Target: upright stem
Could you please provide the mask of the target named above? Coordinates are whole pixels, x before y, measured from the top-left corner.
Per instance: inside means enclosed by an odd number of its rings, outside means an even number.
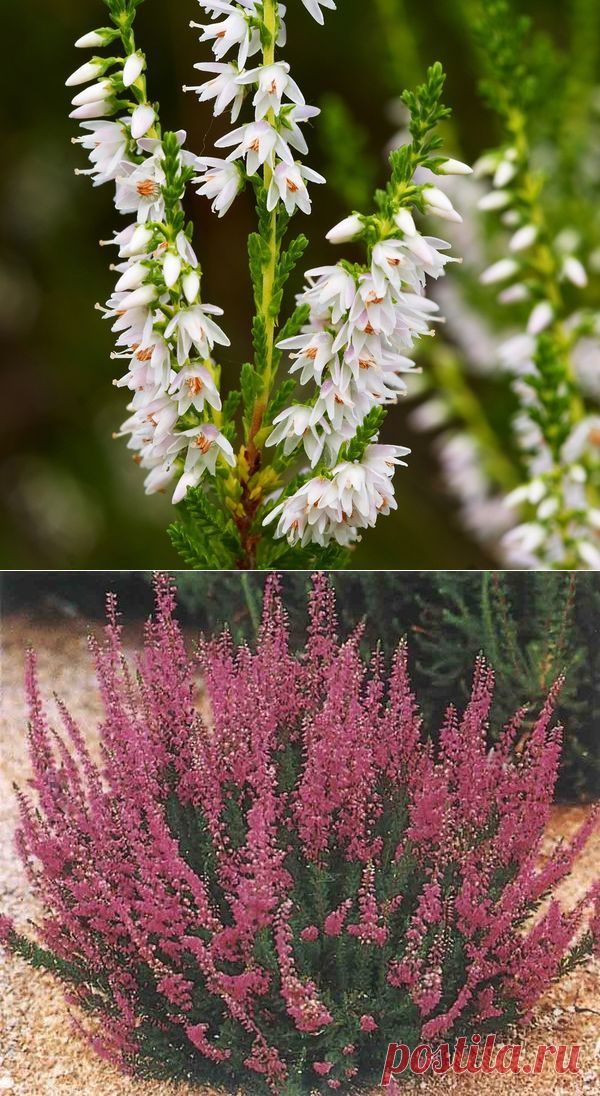
[[[263,274],[263,286],[262,309],[265,321],[267,337],[267,355],[263,390],[267,402],[272,382],[274,341],[275,333],[275,318],[272,313],[272,304],[276,267],[278,258],[277,227],[277,205],[270,215],[268,243],[269,249],[269,259]],[[277,33],[277,0],[264,0],[264,20],[269,39],[263,50],[263,62],[265,66],[273,64],[275,60],[275,48]],[[264,181],[265,191],[268,192],[272,176],[272,169],[269,163],[264,164]],[[271,123],[275,120],[271,111],[268,119]]]
[[[242,495],[240,504],[244,515],[236,519],[243,546],[244,556],[239,562],[241,568],[254,567],[258,538],[252,535],[252,525],[262,500],[262,491],[251,482],[260,470],[261,462],[261,453],[256,441],[268,406],[273,382],[273,366],[276,319],[273,309],[273,301],[276,272],[279,254],[277,206],[269,215],[268,229],[265,239],[268,255],[263,267],[261,299],[258,308],[258,314],[263,320],[265,336],[265,352],[261,389],[255,401],[247,436],[244,455],[244,466],[241,478]],[[264,0],[263,13],[265,36],[262,53],[263,65],[267,66],[274,63],[278,24],[278,0]],[[263,171],[263,182],[266,195],[272,179],[272,166],[266,161]],[[267,118],[271,125],[275,123],[275,115],[270,111]]]

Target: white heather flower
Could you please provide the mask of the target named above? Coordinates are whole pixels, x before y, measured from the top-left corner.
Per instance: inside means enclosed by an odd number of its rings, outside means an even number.
[[[233,160],[240,158],[246,158],[246,170],[249,175],[254,175],[265,162],[272,162],[274,154],[291,166],[295,163],[290,149],[277,130],[266,119],[258,122],[252,122],[242,126],[216,141],[215,146],[219,148],[227,148],[233,145],[237,146],[230,154],[228,159]]]
[[[547,534],[544,526],[536,522],[528,522],[517,526],[507,532],[502,539],[503,547],[509,552],[509,558],[516,563],[528,568],[535,565],[537,561],[536,554],[546,539]]]
[[[177,466],[175,458],[171,457],[157,464],[149,473],[144,482],[144,486],[146,494],[152,494],[164,491],[172,480],[177,470]]]
[[[247,18],[242,12],[231,5],[227,4],[220,9],[227,13],[225,19],[213,24],[203,25],[192,23],[192,25],[203,31],[199,41],[213,41],[213,53],[219,60],[226,55],[229,50],[237,46],[238,50],[237,64],[240,69],[244,67],[249,56],[257,52],[260,47],[260,39],[257,29],[251,29]]]
[[[300,89],[295,81],[290,77],[290,65],[282,61],[250,70],[238,76],[238,85],[257,84],[257,90],[253,99],[256,121],[262,120],[272,110],[277,116],[280,112],[284,95],[295,104],[303,105],[305,100]]]
[[[328,318],[331,313],[331,321],[335,324],[339,323],[352,306],[356,292],[356,282],[350,273],[342,267],[337,265],[314,268],[306,272],[306,278],[309,285],[298,297],[299,303],[309,303],[313,312],[319,314],[323,311]]]
[[[213,199],[212,208],[221,218],[228,211],[240,190],[242,186],[242,177],[236,164],[230,161],[211,157],[202,157],[197,161],[201,173],[195,178],[195,183],[200,184],[197,194]]]
[[[177,251],[183,260],[195,269],[198,267],[199,263],[191,243],[183,230],[177,234],[176,243]]]
[[[299,125],[319,115],[320,109],[307,105],[298,105],[294,104],[283,106],[278,119],[280,130],[285,136],[286,142],[303,155],[308,154],[308,147]]]
[[[163,221],[165,210],[163,191],[165,177],[161,155],[157,154],[147,159],[138,166],[123,164],[123,173],[116,181],[115,206],[121,213],[135,213],[137,222],[142,224],[148,221]]]
[[[172,452],[177,453],[187,447],[183,474],[177,485],[172,501],[175,505],[182,500],[190,487],[197,486],[206,470],[214,476],[218,459],[221,455],[229,466],[235,467],[235,456],[231,445],[214,424],[204,424],[184,431],[178,434],[172,444]]]
[[[113,180],[123,171],[122,166],[125,162],[128,142],[128,133],[123,123],[101,120],[83,121],[82,128],[86,133],[82,136],[73,139],[73,143],[79,144],[90,153],[89,159],[93,167],[87,170],[77,170],[76,175],[91,175],[94,187]]]
[[[320,384],[324,370],[336,357],[333,347],[333,337],[330,331],[311,331],[282,340],[277,345],[279,349],[296,352],[291,354],[294,364],[290,369],[290,373],[300,372],[300,383],[305,385],[310,379]]]
[[[335,10],[336,8],[335,0],[301,0],[308,11],[318,23],[323,24],[324,22],[324,17],[321,8]]]
[[[351,393],[349,387],[343,384],[339,375],[335,380],[331,378],[325,380],[320,389],[319,394],[312,410],[311,423],[317,427],[326,422],[331,426],[336,434],[348,436],[348,427],[354,432],[367,413],[371,406],[370,400],[359,393]]]
[[[233,122],[237,121],[245,96],[245,88],[239,84],[240,71],[237,65],[233,63],[207,62],[193,65],[197,70],[215,74],[213,78],[196,87],[185,87],[184,91],[194,91],[201,102],[215,99],[213,111],[215,116],[222,114],[227,108],[231,107],[231,118]]]
[[[152,444],[165,439],[170,445],[172,431],[178,417],[177,406],[166,394],[160,391],[156,393],[144,391],[136,391],[128,409],[133,410],[146,425],[152,429]]]
[[[330,528],[330,520],[326,510],[322,505],[322,498],[330,482],[326,477],[319,476],[310,480],[290,497],[272,509],[262,523],[266,525],[279,518],[274,537],[286,537],[292,546],[300,543],[303,547],[311,541],[322,544],[329,543],[333,534]]]
[[[363,224],[361,217],[355,214],[345,218],[331,229],[325,236],[332,244],[339,244],[351,241],[362,232]]]
[[[273,419],[273,429],[266,442],[266,446],[273,446],[284,442],[283,451],[286,456],[302,444],[313,468],[322,456],[325,443],[325,434],[319,435],[315,426],[312,422],[312,408],[301,405],[292,405]]]
[[[102,312],[112,323],[117,348],[112,357],[127,362],[127,373],[114,383],[134,393],[120,435],[129,435],[128,448],[134,451],[136,462],[148,471],[144,488],[150,493],[163,490],[180,470],[185,456],[184,474],[196,484],[205,470],[214,471],[219,451],[228,463],[234,463],[232,448],[218,429],[208,422],[187,436],[177,432],[177,420],[191,410],[200,415],[209,406],[218,411],[222,404],[209,364],[209,353],[215,341],[227,346],[227,338],[209,314],[222,313],[212,305],[199,306],[198,261],[187,233],[180,230],[171,244],[163,193],[166,181],[162,142],[151,133],[156,121],[155,109],[146,101],[130,108],[130,113],[113,121],[102,120],[117,109],[118,81],[104,78],[105,71],[117,61],[95,59],[74,73],[68,84],[91,83],[75,95],[73,116],[83,120],[83,135],[75,139],[88,151],[91,167],[86,171],[96,184],[114,181],[116,208],[135,217],[135,221],[110,240],[119,250],[118,279],[115,290]],[[138,51],[124,57],[121,73],[124,88],[137,84],[145,68],[145,56]],[[178,132],[180,168],[195,165],[195,158],[182,148],[185,133]],[[118,37],[117,32],[98,32],[104,45]],[[206,364],[188,361],[192,347],[203,357]],[[179,308],[179,287],[191,307]],[[79,44],[95,45],[95,32]],[[185,481],[176,487],[181,499],[187,488]],[[234,87],[234,99],[243,98],[243,88]],[[132,159],[129,154],[132,140],[137,144]],[[242,0],[248,11],[254,0]],[[218,0],[212,13],[224,8]],[[153,229],[146,226],[148,221],[159,222]],[[239,180],[236,166],[231,169]]]
[[[291,165],[281,161],[275,168],[273,172],[267,196],[267,210],[272,211],[276,206],[278,201],[282,201],[288,214],[291,215],[296,207],[306,214],[311,214],[311,202],[304,179],[321,184],[326,182],[324,177],[305,165],[298,163]]]
[[[279,517],[275,537],[286,537],[292,545],[300,542],[304,546],[311,542],[325,546],[333,540],[345,547],[358,539],[360,530],[373,526],[380,514],[386,514],[396,507],[392,478],[395,465],[405,463],[400,459],[410,451],[398,446],[369,445],[361,462],[344,461],[332,470],[330,478],[319,476],[310,480],[289,498],[280,503],[269,513],[264,521],[265,525]]]
[[[177,311],[168,324],[165,330],[165,338],[169,339],[176,334],[177,342],[177,360],[180,365],[184,365],[190,355],[191,349],[194,345],[200,357],[207,358],[215,343],[226,346],[230,346],[230,341],[223,331],[214,321],[210,319],[208,313],[215,315],[222,315],[222,309],[205,303],[188,308],[184,308]]]
[[[216,410],[220,410],[222,406],[221,400],[211,372],[203,366],[196,364],[191,364],[184,367],[176,376],[169,388],[169,395],[176,396],[179,417],[184,414],[193,406],[198,412],[202,412],[206,402]]]
[[[349,316],[350,323],[369,334],[373,332],[391,334],[396,326],[396,312],[393,299],[389,291],[389,285],[383,292],[379,291],[371,273],[367,273],[360,276],[355,298]]]
[[[572,464],[580,460],[587,455],[594,449],[600,452],[600,415],[589,415],[575,426],[570,435],[562,446],[561,457],[566,464]]]

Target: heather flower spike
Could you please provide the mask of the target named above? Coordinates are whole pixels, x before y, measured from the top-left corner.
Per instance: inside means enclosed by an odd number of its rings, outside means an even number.
[[[600,314],[583,312],[577,299],[588,283],[586,268],[575,252],[581,243],[576,232],[553,233],[545,207],[544,192],[537,175],[529,127],[526,81],[506,78],[507,63],[515,74],[520,71],[523,31],[513,34],[511,7],[503,0],[486,14],[481,30],[487,64],[492,78],[487,95],[502,117],[507,137],[505,144],[480,158],[476,173],[492,183],[479,202],[481,210],[501,219],[507,233],[509,255],[481,272],[481,283],[498,290],[500,304],[525,310],[524,331],[514,335],[498,350],[504,367],[510,371],[519,408],[512,428],[523,455],[524,479],[505,499],[515,518],[503,542],[505,562],[514,567],[600,568],[598,492],[600,485],[600,463],[595,439],[596,417],[587,410],[576,377],[574,364],[580,345],[598,328]]]
[[[62,732],[51,726],[41,699],[33,655],[27,671],[32,779],[20,796],[18,848],[42,910],[35,941],[0,913],[0,945],[63,980],[72,1001],[86,1013],[85,1029],[95,1049],[129,1072],[244,1091],[349,1091],[378,1084],[389,1043],[445,1042],[489,1027],[499,1035],[526,1019],[549,986],[600,947],[600,894],[596,883],[571,910],[553,897],[598,821],[594,812],[570,841],[548,849],[545,834],[561,752],[561,730],[552,724],[560,680],[523,738],[522,710],[491,746],[488,735],[495,675],[482,656],[476,662],[471,697],[463,714],[450,707],[441,729],[424,729],[409,681],[407,646],[401,642],[390,666],[363,653],[360,628],[347,639],[338,635],[333,590],[321,572],[314,577],[305,650],[292,651],[277,576],[268,578],[260,633],[254,646],[235,646],[229,632],[205,639],[195,656],[188,656],[174,613],[176,601],[167,576],[156,579],[156,610],[134,665],[123,654],[116,607],[111,598],[105,642],[90,641],[103,703],[100,763],[91,758],[81,731],[61,705]]]
[[[112,184],[116,208],[128,221],[110,242],[117,248],[116,287],[103,311],[114,332],[123,373],[114,383],[129,391],[129,415],[119,431],[145,475],[146,492],[169,492],[179,511],[170,535],[187,564],[193,567],[325,566],[347,562],[348,550],[377,519],[395,509],[394,474],[410,450],[392,440],[382,446],[379,435],[387,409],[406,393],[414,367],[412,353],[419,339],[433,334],[438,308],[427,296],[427,280],[440,278],[450,260],[447,243],[417,226],[418,214],[447,221],[461,220],[448,198],[431,180],[437,175],[469,172],[467,165],[441,154],[437,126],[449,113],[440,103],[444,79],[440,65],[432,66],[422,87],[404,97],[412,116],[411,143],[393,153],[388,190],[377,193],[374,213],[346,217],[328,235],[332,244],[354,241],[363,247],[366,261],[310,269],[294,312],[282,324],[283,290],[309,242],[303,234],[283,244],[291,217],[309,215],[316,188],[326,180],[309,165],[308,130],[320,111],[308,104],[285,59],[285,6],[276,0],[199,0],[200,83],[189,89],[217,115],[230,114],[232,127],[206,156],[186,150],[184,132],[162,133],[158,109],[147,91],[146,56],[134,37],[134,21],[140,0],[106,0],[113,25],[80,37],[77,47],[105,51],[80,65],[66,83],[76,89],[72,115],[84,131],[76,140],[89,154],[93,185]],[[241,368],[233,391],[222,392],[220,358],[230,345],[223,309],[202,299],[202,269],[193,245],[193,226],[187,222],[181,201],[190,185],[209,200],[216,215],[223,218],[244,189],[250,189],[256,201],[257,229],[248,239],[255,312],[252,328],[253,359]],[[306,12],[320,25],[337,8],[333,0],[302,0]],[[288,378],[281,377],[284,354],[289,366]]]

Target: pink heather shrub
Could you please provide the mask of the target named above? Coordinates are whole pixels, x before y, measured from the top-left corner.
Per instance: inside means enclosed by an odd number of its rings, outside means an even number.
[[[50,729],[39,694],[33,656],[27,675],[33,793],[20,795],[19,850],[43,910],[36,943],[20,935],[7,919],[0,919],[0,941],[32,963],[56,971],[83,1012],[83,1026],[97,1050],[133,1073],[284,1093],[316,1088],[324,1092],[380,1079],[388,1042],[452,1041],[459,1033],[501,1031],[527,1015],[552,982],[587,957],[600,926],[597,887],[568,912],[551,895],[568,873],[596,819],[542,860],[539,856],[559,763],[562,736],[551,720],[559,685],[552,690],[523,749],[516,753],[524,712],[519,712],[491,751],[486,740],[494,674],[481,658],[475,668],[472,696],[462,717],[451,707],[435,740],[424,733],[408,680],[406,647],[401,644],[389,671],[378,651],[368,663],[360,655],[360,629],[343,644],[337,636],[334,597],[325,577],[314,577],[305,651],[292,653],[276,577],[269,580],[257,649],[235,648],[228,633],[203,643],[196,657],[188,656],[174,614],[174,596],[166,577],[156,579],[157,604],[135,672],[123,658],[114,603],[104,644],[91,643],[104,705],[101,764],[93,762],[81,731],[61,706],[62,734]]]

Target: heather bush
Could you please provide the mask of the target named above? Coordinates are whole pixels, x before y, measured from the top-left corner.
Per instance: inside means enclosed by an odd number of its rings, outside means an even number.
[[[175,596],[166,577],[157,578],[156,611],[134,670],[123,656],[114,599],[104,642],[91,641],[104,707],[101,761],[95,764],[81,731],[61,704],[62,734],[52,731],[45,714],[32,655],[27,668],[33,791],[20,794],[19,851],[44,910],[36,943],[0,919],[0,936],[11,951],[60,976],[84,1017],[81,1024],[97,1051],[138,1074],[278,1092],[325,1091],[379,1080],[388,1041],[438,1043],[476,1030],[500,1032],[526,1018],[548,986],[587,958],[600,938],[599,886],[566,912],[553,895],[596,823],[592,815],[572,841],[539,858],[560,757],[561,731],[551,720],[561,681],[556,682],[524,742],[522,709],[488,750],[486,733],[495,677],[482,657],[476,663],[470,700],[461,716],[450,706],[436,743],[426,734],[408,681],[406,644],[401,643],[390,668],[379,650],[367,661],[361,653],[361,629],[340,641],[331,586],[320,574],[313,579],[308,634],[303,652],[292,653],[277,578],[269,578],[256,646],[236,646],[228,633],[204,640],[190,658],[174,618]]]

